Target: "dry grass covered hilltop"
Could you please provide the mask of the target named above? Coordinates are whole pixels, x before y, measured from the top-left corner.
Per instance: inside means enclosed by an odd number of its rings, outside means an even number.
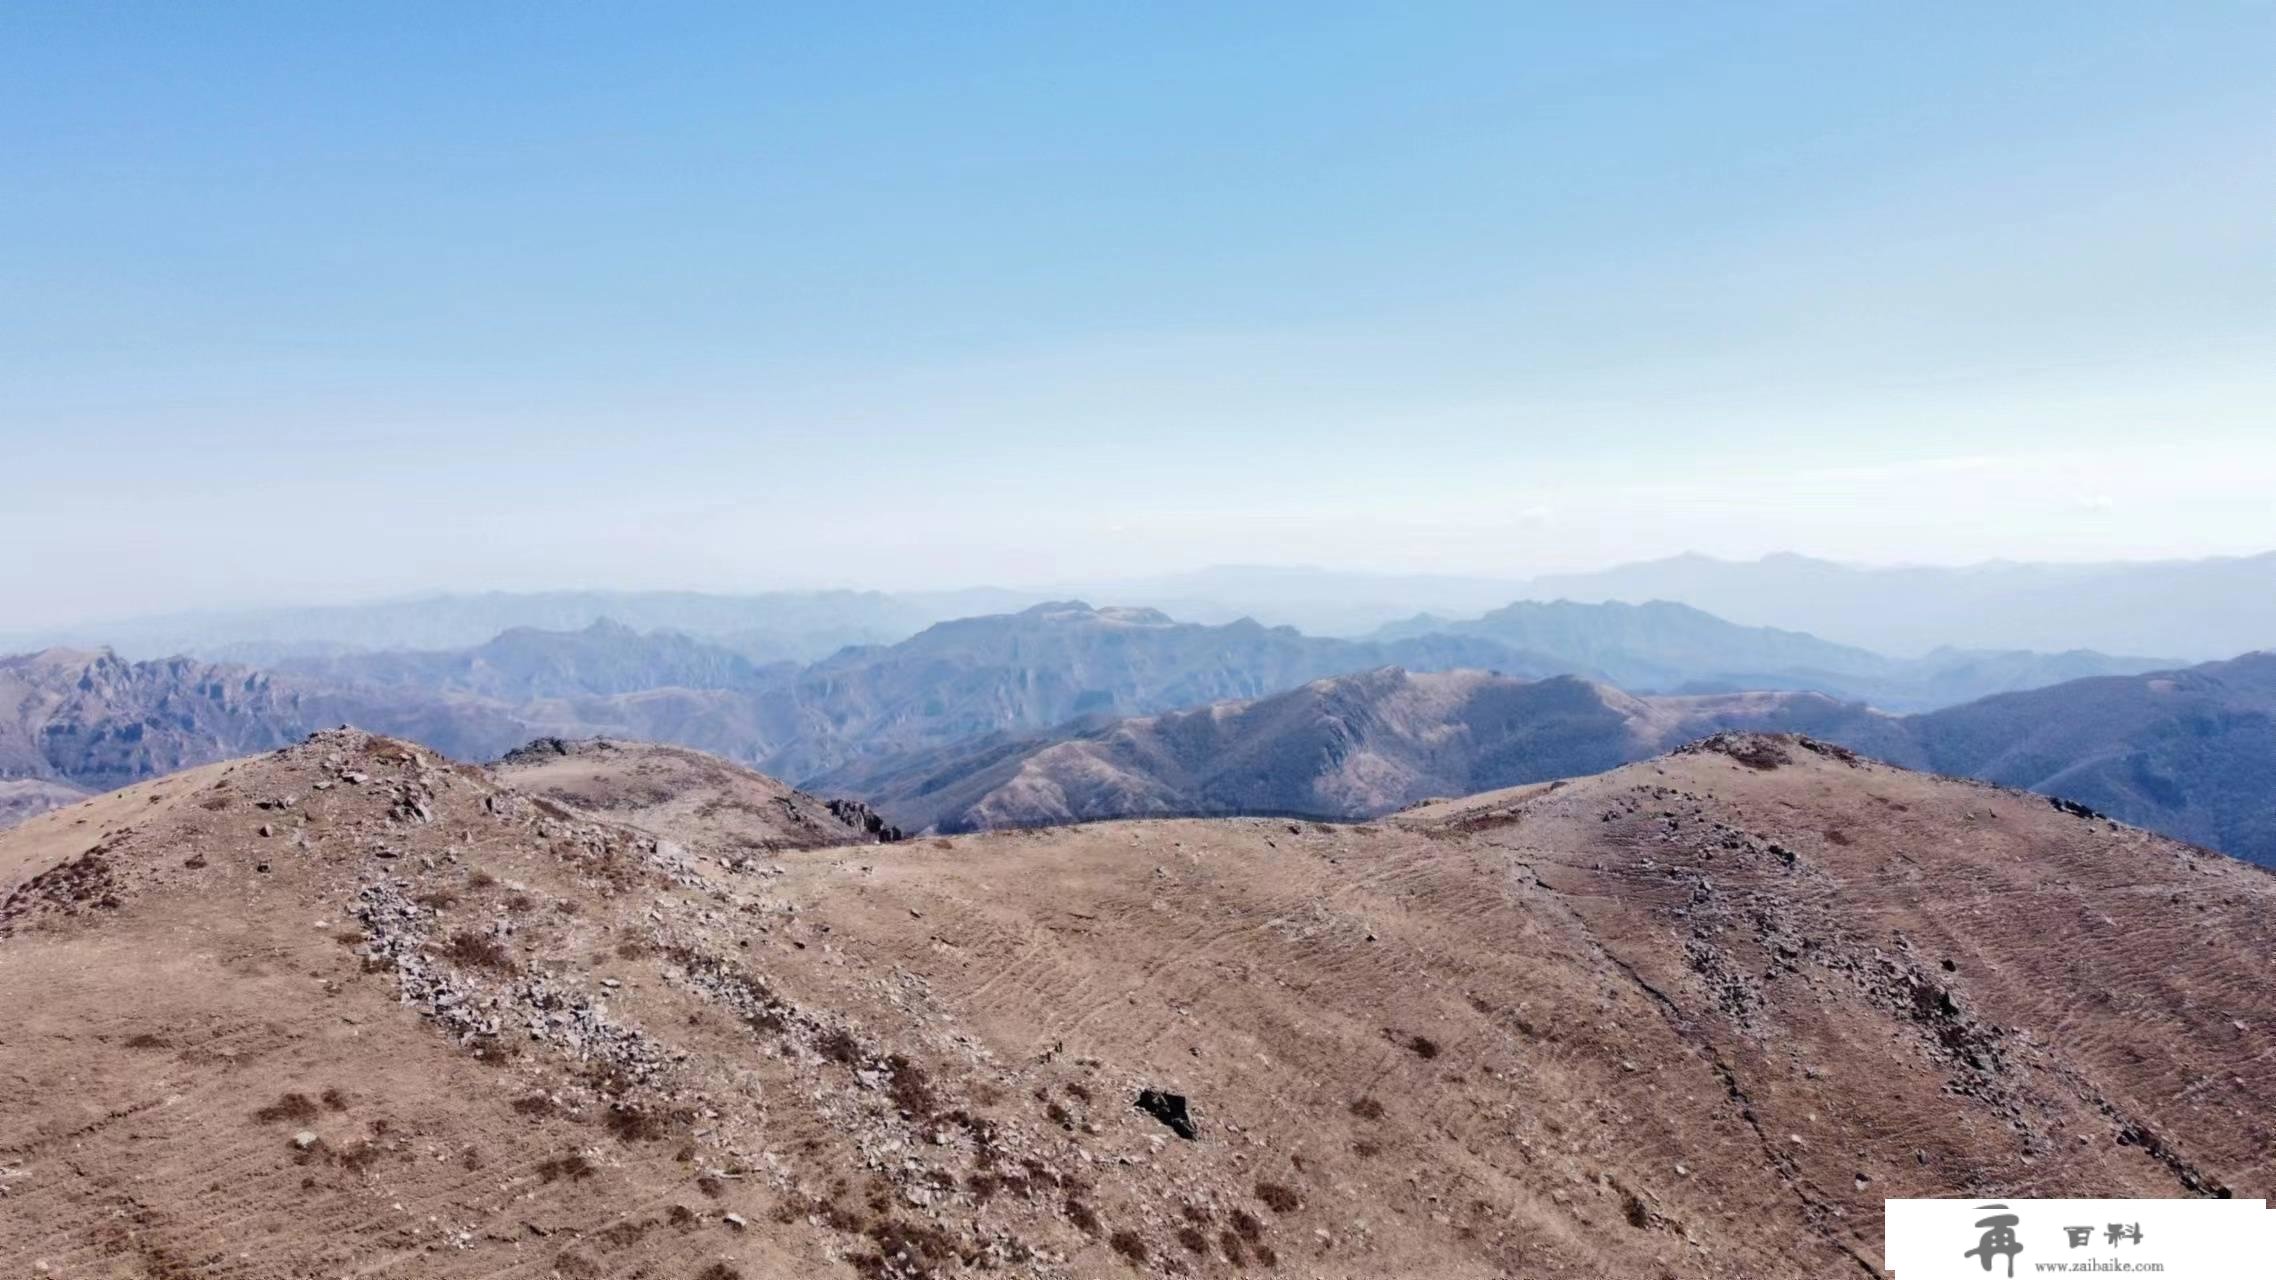
[[[2276,877],[2029,795],[1888,768],[1796,737],[1734,735],[1599,775],[1446,802],[1360,826],[1252,819],[1124,822],[867,846],[727,848],[721,793],[778,798],[740,769],[589,750],[487,771],[390,739],[336,730],[276,753],[195,769],[43,814],[0,836],[0,1274],[57,1276],[902,1277],[926,1276],[1821,1277],[1880,1274],[1881,1199],[1909,1195],[2251,1195],[2276,1190]]]

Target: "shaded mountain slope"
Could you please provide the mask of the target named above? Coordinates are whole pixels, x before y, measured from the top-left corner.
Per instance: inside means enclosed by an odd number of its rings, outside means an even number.
[[[1818,695],[1777,693],[1690,697],[1636,697],[1568,676],[1532,681],[1471,671],[1419,674],[1390,668],[1318,681],[1276,696],[1023,737],[1002,737],[855,764],[821,778],[816,785],[863,796],[905,828],[955,831],[1152,814],[1277,813],[1346,818],[1374,816],[1421,800],[1609,769],[1718,729],[1736,727],[1830,733],[1891,748],[1903,745],[1889,718]]]
[[[1996,697],[1915,718],[1908,723],[1926,767],[2062,796],[2158,831],[2276,865],[2276,653],[2254,653],[2233,660],[2141,676],[2081,680],[2052,688]]]
[[[1257,819],[1128,823],[786,854],[743,872],[672,856],[655,836],[567,810],[404,744],[344,733],[51,812],[0,838],[0,1069],[16,1102],[0,1112],[7,1187],[0,1262],[55,1274],[294,1276],[399,1270],[424,1276],[1005,1276],[1878,1277],[1883,1196],[2267,1194],[2276,1178],[2276,1000],[2264,972],[2276,935],[2276,879],[2017,794],[1752,739],[1351,828]],[[1134,1106],[1144,1088],[1187,1099],[1191,1141]]]
[[[185,658],[130,663],[109,652],[50,651],[0,659],[0,781],[41,783],[83,792],[104,790],[241,754],[289,745],[317,728],[352,721],[431,742],[445,750],[481,758],[536,735],[509,710],[483,700],[341,689],[313,679]]]
[[[0,777],[65,783],[82,790],[100,791],[217,759],[290,744],[316,728],[369,708],[290,679],[247,668],[181,658],[131,664],[107,652],[49,651],[0,659]]]
[[[849,649],[806,669],[756,665],[718,646],[668,632],[642,634],[604,621],[575,632],[513,631],[470,649],[357,654],[296,661],[282,673],[183,658],[129,663],[112,654],[57,650],[0,661],[0,780],[35,780],[97,790],[240,753],[282,745],[326,724],[352,723],[418,740],[459,759],[489,759],[540,736],[675,742],[801,779],[863,755],[941,745],[976,733],[1036,731],[1079,715],[1146,713],[1218,698],[1254,695],[1396,658],[1426,670],[1474,664],[1532,671],[1539,666],[1493,642],[1476,638],[1428,637],[1383,644],[1320,639],[1249,623],[1212,627],[1175,623],[1157,613],[1062,604],[936,626],[898,645]],[[33,808],[29,793],[11,812]]]
[[[944,622],[890,648],[849,650],[804,670],[789,696],[783,746],[761,757],[762,767],[781,776],[807,780],[859,757],[936,746],[993,732],[1037,730],[1085,716],[1143,714],[1230,698],[1257,697],[1323,677],[1399,661],[1425,670],[1486,666],[1530,674],[1560,669],[1489,639],[1431,636],[1378,643],[1327,639],[1244,621],[1218,626],[1179,623],[1155,610],[1094,607],[1062,601],[1015,614]]]
[[[958,830],[1143,814],[1285,812],[1336,818],[1371,817],[1419,800],[1611,767],[1719,728],[1804,732],[1901,765],[1997,782],[2071,800],[2177,838],[2276,866],[2276,654],[2253,654],[2233,661],[2140,676],[2089,679],[1914,716],[1891,716],[1820,695],[1770,692],[1686,697],[1634,696],[1567,678],[1533,682],[1465,674],[1416,676],[1387,671],[1323,682],[1268,699],[1159,716],[1069,725],[1044,734],[1006,735],[856,763],[815,780],[817,786],[863,796],[906,828]]]

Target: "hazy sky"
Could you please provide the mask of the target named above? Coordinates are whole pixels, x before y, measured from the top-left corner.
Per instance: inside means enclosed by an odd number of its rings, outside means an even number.
[[[1692,550],[1745,557],[1781,548],[1868,562],[2111,558],[2276,548],[2276,6],[2260,3],[1297,5],[6,5],[0,24],[0,629],[188,605],[342,599],[436,587],[902,585],[1069,580],[1234,561],[1517,575]]]

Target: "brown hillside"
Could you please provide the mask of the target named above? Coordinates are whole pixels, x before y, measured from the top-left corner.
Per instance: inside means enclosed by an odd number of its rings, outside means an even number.
[[[1860,762],[1789,739],[1741,738],[1576,781],[1447,803],[1362,827],[1248,819],[1125,823],[788,853],[735,872],[403,744],[341,731],[276,754],[172,777],[36,818],[0,838],[0,1081],[0,1274],[152,1276],[904,1276],[986,1270],[1008,1275],[1802,1277],[1879,1274],[1881,1198],[1933,1194],[2269,1194],[2276,1180],[2275,880],[2264,872],[2015,794]],[[1134,1104],[1149,1087],[1190,1098],[1192,1141]]]
[[[546,737],[516,750],[491,766],[497,777],[517,789],[624,823],[712,856],[733,860],[795,849],[870,843],[900,834],[857,802],[816,796],[708,754],[669,745],[596,739],[572,741]]]

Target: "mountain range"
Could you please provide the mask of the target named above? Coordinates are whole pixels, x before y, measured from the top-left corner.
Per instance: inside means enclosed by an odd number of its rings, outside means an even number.
[[[1739,626],[1678,604],[1515,604],[1468,621],[1410,623],[1358,642],[1243,621],[1215,626],[1178,622],[1156,610],[1055,602],[1009,614],[941,622],[895,645],[850,646],[812,664],[763,663],[708,640],[603,621],[569,633],[516,628],[466,650],[353,652],[285,659],[273,670],[177,658],[136,664],[106,653],[55,651],[0,661],[0,817],[11,821],[83,794],[245,751],[281,747],[322,726],[349,722],[420,740],[463,760],[490,760],[534,738],[659,741],[707,750],[832,794],[874,801],[897,826],[955,828],[1140,812],[1290,811],[1343,817],[1379,812],[1420,798],[1604,768],[1722,726],[1801,730],[1895,761],[2049,790],[2184,838],[2260,858],[2272,855],[2267,788],[2250,784],[2254,762],[2268,758],[2262,657],[2195,674],[2118,675],[1906,717],[1891,710],[2088,671],[2136,672],[2150,662],[2085,654],[1957,654],[1895,660],[1807,635]],[[1487,674],[1437,682],[1422,677],[1455,669]],[[1346,766],[1333,742],[1361,742]]]
[[[1896,711],[1926,710],[2016,689],[2026,689],[2094,675],[2135,674],[2174,665],[2170,660],[2115,656],[2084,650],[2052,653],[1939,649],[1919,658],[1898,659],[1798,632],[1732,623],[1696,608],[1668,601],[1581,603],[1561,599],[1553,602],[1520,601],[1466,621],[1422,615],[1380,629],[1379,638],[1433,634],[1490,639],[1514,650],[1544,656],[1562,668],[1639,692],[1729,692],[1760,689],[1810,689]]]
[[[1685,603],[1739,623],[1789,628],[1890,654],[1917,655],[1942,647],[2060,652],[2078,648],[2125,654],[2164,654],[2195,662],[2276,646],[2276,551],[2256,555],[2186,560],[2069,564],[1995,562],[1963,567],[1858,567],[1788,553],[1735,562],[1692,554],[1589,573],[1544,576],[1520,584],[1511,598],[1594,602],[1664,600]]]
[[[363,604],[207,611],[136,618],[0,636],[8,648],[104,647],[128,657],[145,659],[187,654],[214,660],[266,665],[283,659],[394,650],[443,650],[473,647],[516,629],[574,632],[606,618],[642,631],[669,630],[706,638],[755,661],[810,661],[850,644],[892,643],[936,621],[1032,605],[1034,594],[982,588],[942,592],[784,591],[739,595],[662,591],[493,592],[430,596]]]
[[[2139,676],[2093,678],[1916,715],[1895,716],[1809,692],[1639,697],[1569,676],[1537,681],[1467,672],[1433,675],[1389,669],[1324,680],[1268,698],[1025,735],[1000,734],[926,751],[871,757],[816,778],[815,787],[861,795],[900,826],[953,831],[1147,814],[1285,813],[1346,819],[1374,817],[1427,799],[1599,771],[1722,729],[1798,732],[1890,762],[2030,789],[2234,855],[2276,866],[2276,652],[2223,662]]]
[[[1075,598],[1141,602],[1188,621],[1219,625],[1247,618],[1316,635],[1358,637],[1419,613],[1467,619],[1514,602],[1679,602],[1745,626],[1781,628],[1896,657],[1920,657],[1938,649],[2162,655],[2179,663],[2225,657],[2276,644],[2276,552],[2250,556],[2093,564],[1993,562],[1968,566],[1861,567],[1788,553],[1742,562],[1689,554],[1590,572],[1521,577],[1365,572],[1299,567],[1225,566],[1139,578],[1075,581],[1044,588],[978,588],[908,592],[825,590],[724,594],[654,591],[487,592],[339,606],[205,611],[0,634],[0,652],[56,647],[110,648],[129,658],[196,657],[266,666],[285,658],[377,650],[468,648],[512,629],[579,630],[606,617],[641,631],[674,630],[717,643],[757,662],[814,661],[850,644],[895,644],[934,623]]]
[[[1637,697],[1568,675],[1537,681],[1470,671],[1429,674],[1386,668],[1320,680],[1276,695],[1036,735],[1001,734],[919,752],[871,757],[814,779],[822,790],[862,795],[904,827],[957,831],[1146,815],[1279,814],[1350,819],[1377,816],[1431,797],[1463,795],[1540,780],[1600,772],[1725,728],[1780,729],[1865,738],[1888,719],[1817,694],[1757,693],[1695,697]]]

